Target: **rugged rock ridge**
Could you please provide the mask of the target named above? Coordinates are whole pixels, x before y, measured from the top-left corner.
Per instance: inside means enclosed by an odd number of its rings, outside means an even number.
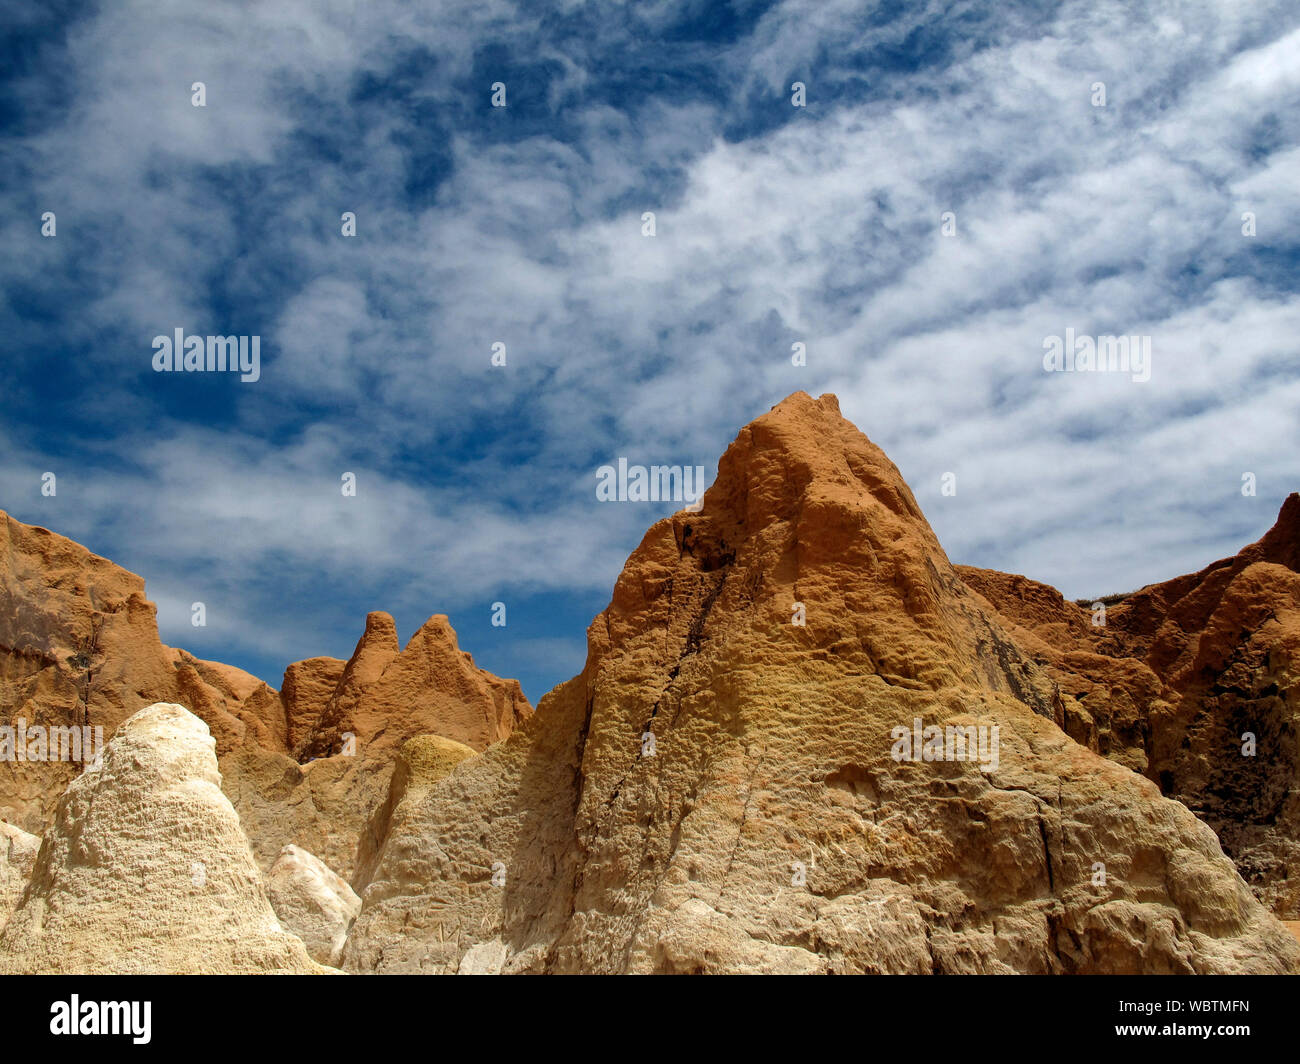
[[[264,871],[288,843],[301,845],[349,877],[360,833],[374,807],[384,799],[398,746],[413,735],[435,731],[479,750],[506,734],[532,711],[518,685],[476,668],[470,656],[460,651],[446,617],[435,615],[400,650],[391,616],[374,612],[350,661],[319,657],[288,666],[281,694],[242,670],[198,658],[160,643],[154,606],[146,599],[144,580],[68,539],[0,513],[0,725],[102,727],[105,742],[136,711],[157,701],[185,705],[207,724],[215,740],[224,787],[239,813]],[[77,762],[26,762],[0,758],[0,818],[30,832],[44,834],[61,794],[83,767]],[[354,735],[345,756],[341,735],[350,731]]]
[[[206,725],[179,705],[156,704],[126,720],[99,760],[73,782],[59,801],[53,824],[41,847],[26,894],[0,935],[0,974],[61,973],[313,973],[329,971],[311,961],[301,940],[281,930],[232,805],[221,792],[214,743]]]
[[[222,769],[231,776],[229,789],[263,867],[269,867],[284,845],[292,843],[308,850],[347,880],[355,875],[358,849],[371,817],[386,799],[401,744],[417,736],[433,733],[473,753],[502,738],[533,712],[516,680],[503,680],[475,666],[470,655],[460,650],[447,617],[435,614],[400,648],[393,619],[388,613],[372,612],[350,660],[320,658],[290,666],[285,675],[288,751],[245,746],[223,759]],[[325,697],[330,678],[338,676]]]
[[[160,644],[154,607],[145,597],[143,580],[70,540],[39,527],[24,525],[0,511],[0,724],[11,725],[21,717],[29,726],[102,726],[105,742],[128,716],[155,701],[183,702],[206,720],[222,752],[244,746],[274,747],[283,740],[284,728],[278,696],[262,682],[236,669],[203,661]],[[64,788],[81,770],[81,765],[68,762],[27,763],[8,759],[0,761],[0,817],[31,832],[42,833]]]
[[[369,613],[366,627],[351,660],[344,665],[334,690],[316,713],[295,711],[290,744],[301,758],[337,754],[348,734],[361,746],[391,746],[418,734],[436,733],[479,750],[506,737],[532,711],[517,681],[500,679],[474,666],[472,657],[458,648],[456,636],[445,614],[432,616],[400,650],[393,618],[384,612]],[[318,675],[332,668],[333,659],[314,659],[332,664],[321,667]],[[300,696],[302,685],[296,685],[295,695]]]
[[[1250,892],[1208,826],[1157,788],[1183,799],[1215,826],[1260,896],[1285,913],[1296,902],[1295,665],[1300,649],[1300,497],[1289,498],[1274,529],[1238,556],[1110,603],[1104,627],[1044,584],[950,564],[894,465],[823,398],[797,393],[745,428],[723,457],[702,509],[656,522],[627,562],[608,607],[589,627],[587,667],[531,711],[516,685],[476,669],[442,616],[433,617],[401,648],[391,616],[373,613],[351,659],[315,658],[289,666],[279,694],[246,673],[161,646],[142,581],[62,537],[5,518],[0,563],[0,714],[57,724],[102,723],[114,739],[103,760],[51,797],[81,765],[0,763],[0,816],[41,829],[44,841],[0,824],[0,971],[323,971],[309,953],[359,972],[1300,972],[1300,946]],[[156,689],[192,705],[154,705],[130,715]],[[269,884],[285,924],[277,922],[254,860],[271,869]],[[1257,757],[1240,757],[1241,732],[1256,735]],[[332,866],[365,896],[354,923],[356,900]]]
[[[1062,689],[1066,731],[1080,743],[1149,777],[1168,795],[1186,804],[1217,832],[1225,849],[1262,901],[1284,918],[1300,919],[1300,495],[1290,495],[1273,527],[1256,543],[1195,573],[1143,588],[1099,609],[1065,601],[1056,590],[1023,577],[958,566],[959,575],[997,610],[1018,641]],[[1255,753],[1243,756],[1244,734],[1255,736]]]
[[[744,429],[723,457],[701,510],[656,522],[626,564],[608,608],[590,625],[585,671],[547,696],[523,728],[429,786],[393,823],[343,956],[350,971],[664,972],[1211,972],[1300,970],[1300,946],[1252,896],[1208,827],[1142,777],[1087,750],[1059,730],[1068,709],[1049,671],[1022,652],[995,611],[957,575],[892,463],[840,415],[834,397],[795,394]],[[988,760],[896,760],[915,723],[984,729]]]

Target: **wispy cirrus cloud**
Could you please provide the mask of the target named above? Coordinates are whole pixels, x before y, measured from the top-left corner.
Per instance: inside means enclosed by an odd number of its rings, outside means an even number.
[[[595,503],[593,470],[613,457],[712,466],[738,427],[794,389],[838,392],[843,410],[897,461],[954,559],[1026,572],[1076,595],[1121,590],[1199,566],[1262,532],[1297,479],[1297,156],[1300,150],[1300,16],[1286,4],[1152,3],[1141,20],[1125,5],[778,3],[353,5],[321,4],[13,8],[8,16],[29,61],[12,63],[0,151],[11,177],[3,193],[0,328],[10,339],[0,506],[78,538],[149,577],[169,640],[274,676],[289,658],[350,648],[365,608],[391,608],[408,625],[450,609],[467,646],[496,671],[521,674],[534,697],[573,666],[549,639],[573,641],[658,509]],[[149,372],[150,339],[179,325],[192,332],[261,334],[264,364],[258,385]],[[1043,373],[1042,339],[1065,331],[1151,335],[1152,378]],[[514,602],[508,636],[473,628],[498,597]],[[183,605],[208,596],[209,630],[188,629]],[[58,499],[39,496],[39,471],[59,467]],[[39,237],[41,211],[57,211],[59,237]],[[342,472],[358,472],[358,497],[340,496]],[[489,106],[494,81],[507,84],[508,108]],[[806,83],[809,107],[790,106],[794,80]],[[1259,497],[1240,495],[1244,471],[1258,475]],[[192,82],[206,83],[207,107],[190,106]],[[340,235],[342,212],[356,212],[357,237]],[[495,341],[508,345],[505,369],[488,362]],[[939,494],[942,473],[957,473],[957,496]],[[790,365],[794,341],[807,344],[808,365]],[[656,236],[641,236],[644,211],[656,214]],[[956,235],[941,235],[942,212],[955,213]]]

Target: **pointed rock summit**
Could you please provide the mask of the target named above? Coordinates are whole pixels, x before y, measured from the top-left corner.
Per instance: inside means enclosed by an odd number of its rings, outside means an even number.
[[[1279,972],[1300,970],[1300,945],[1252,896],[1208,827],[1148,780],[1078,744],[1062,731],[1066,707],[1049,670],[1022,651],[998,613],[951,565],[894,465],[840,414],[835,399],[795,394],[743,429],[722,458],[700,513],[678,513],[652,526],[618,578],[609,607],[590,625],[585,671],[547,696],[520,729],[432,784],[393,824],[343,955],[345,968],[361,972]]]
[[[100,759],[73,782],[60,800],[22,902],[0,935],[0,974],[307,973],[328,971],[311,960],[301,940],[281,930],[232,805],[221,791],[214,742],[206,725],[179,705],[157,704],[140,711],[122,725]]]
[[[368,615],[365,630],[337,684],[314,720],[304,721],[301,736],[294,734],[295,744],[305,756],[318,757],[340,752],[348,735],[359,747],[379,743],[391,746],[418,734],[435,733],[480,750],[505,737],[533,712],[516,680],[502,680],[475,666],[471,655],[459,650],[456,635],[445,615],[433,615],[401,649],[393,620],[387,613],[373,612]]]
[[[233,798],[263,867],[268,867],[286,843],[304,847],[347,880],[356,876],[359,845],[369,853],[374,844],[366,835],[369,820],[386,800],[402,744],[418,735],[438,736],[472,753],[502,739],[533,713],[516,680],[503,680],[475,666],[471,655],[460,650],[447,616],[434,615],[401,648],[392,616],[372,611],[350,660],[319,658],[289,666],[284,685],[290,754],[246,747],[222,763],[241,783]]]

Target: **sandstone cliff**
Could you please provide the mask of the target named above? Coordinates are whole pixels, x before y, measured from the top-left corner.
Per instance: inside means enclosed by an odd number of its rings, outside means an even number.
[[[0,511],[0,724],[13,725],[19,718],[32,727],[102,727],[105,742],[127,717],[157,700],[189,705],[209,726],[221,752],[245,746],[272,748],[282,744],[285,730],[278,696],[261,681],[229,666],[206,662],[160,644],[154,607],[145,597],[143,580],[68,539],[39,527],[24,525]],[[0,817],[31,832],[42,833],[64,788],[81,770],[81,762],[0,760]]]
[[[346,877],[350,877],[361,830],[386,793],[398,745],[416,735],[433,731],[479,750],[504,736],[532,711],[517,682],[502,680],[478,668],[458,646],[446,616],[433,616],[400,650],[391,616],[373,612],[350,661],[319,657],[288,666],[280,693],[242,670],[198,658],[160,643],[154,606],[146,599],[144,580],[68,539],[0,513],[0,725],[101,728],[106,742],[129,715],[157,701],[183,704],[207,724],[215,740],[225,790],[239,813],[261,867],[268,870],[285,844],[301,845]],[[44,834],[60,796],[85,762],[0,760],[0,818],[31,833]],[[353,735],[345,751],[343,734]]]
[[[723,457],[702,509],[656,522],[628,560],[607,609],[589,627],[586,669],[547,697],[524,727],[436,782],[394,822],[344,952],[344,967],[357,972],[1219,972],[1300,970],[1300,946],[1250,894],[1209,828],[1139,775],[1086,749],[1061,731],[1067,708],[1050,673],[1019,647],[992,607],[957,576],[893,464],[839,415],[834,397],[798,393],[746,427]],[[901,760],[900,736],[936,724],[988,739],[985,760]]]
[[[1271,530],[1256,543],[1199,571],[1097,604],[1067,602],[1053,589],[1022,577],[958,566],[962,579],[985,598],[1063,693],[1066,732],[1087,747],[1150,777],[1166,795],[1184,803],[1212,827],[1256,894],[1279,915],[1300,919],[1300,495],[1290,495]]]

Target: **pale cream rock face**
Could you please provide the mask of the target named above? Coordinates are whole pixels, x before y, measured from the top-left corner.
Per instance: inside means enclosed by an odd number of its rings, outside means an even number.
[[[475,756],[475,750],[463,744],[439,735],[421,735],[408,740],[399,750],[385,801],[376,809],[362,833],[358,849],[353,885],[358,891],[364,891],[382,860],[389,838],[404,836],[404,826],[424,795],[433,784],[447,775],[460,763]]]
[[[121,725],[98,762],[73,781],[60,799],[23,900],[0,936],[0,973],[310,973],[330,971],[310,959],[302,941],[280,928],[234,809],[221,790],[213,739],[205,723],[179,705],[160,703],[144,708]]]
[[[40,846],[40,838],[0,820],[0,932],[19,902],[32,872]]]
[[[360,909],[361,901],[348,884],[310,853],[293,845],[286,845],[266,877],[270,902],[283,928],[301,939],[314,959],[323,964],[337,966],[349,928]]]
[[[497,939],[493,941],[474,945],[464,955],[459,963],[457,975],[497,975],[501,973],[508,954],[508,947]]]

